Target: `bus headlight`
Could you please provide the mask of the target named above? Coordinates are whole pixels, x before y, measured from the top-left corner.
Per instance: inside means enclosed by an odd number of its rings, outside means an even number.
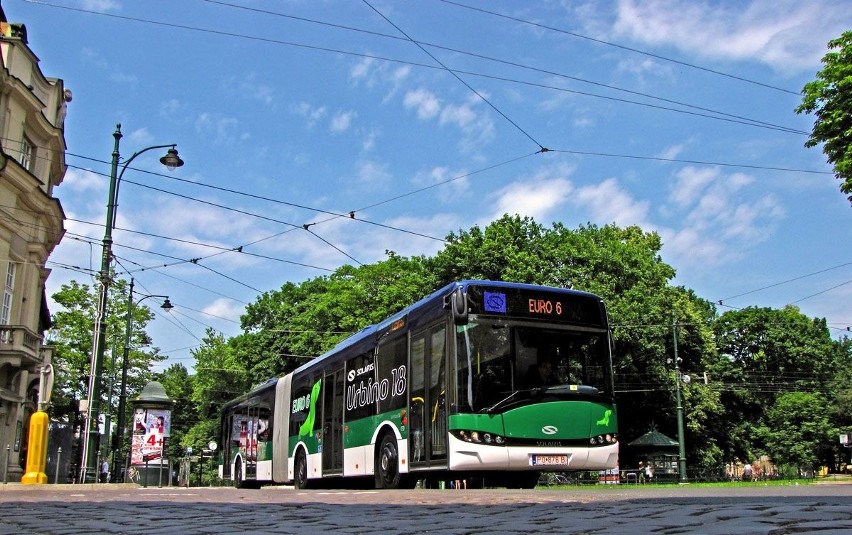
[[[618,439],[617,434],[608,434],[606,435],[599,435],[595,437],[591,437],[589,441],[590,445],[594,446],[599,445],[609,444],[613,444],[617,443]]]
[[[454,430],[450,432],[457,438],[465,442],[478,444],[495,445],[505,445],[506,441],[505,437],[491,432],[486,432],[463,430]]]

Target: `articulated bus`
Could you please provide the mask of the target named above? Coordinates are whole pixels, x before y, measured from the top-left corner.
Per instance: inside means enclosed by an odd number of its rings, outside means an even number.
[[[222,407],[220,477],[239,487],[285,482],[304,489],[324,478],[362,478],[379,488],[413,487],[417,480],[434,481],[475,477],[489,485],[532,489],[543,471],[606,470],[617,466],[618,444],[608,321],[604,304],[598,296],[578,291],[504,282],[464,281],[450,284],[377,325],[368,327],[287,375],[273,379]]]

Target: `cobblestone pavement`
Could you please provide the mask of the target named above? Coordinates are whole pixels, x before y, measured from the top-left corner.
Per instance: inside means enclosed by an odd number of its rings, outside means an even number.
[[[134,485],[55,485],[25,486],[9,484],[0,489],[0,535],[25,533],[48,534],[103,533],[114,534],[144,533],[149,534],[178,533],[182,535],[235,533],[326,534],[407,534],[411,533],[470,534],[657,533],[666,534],[689,533],[726,534],[852,533],[852,484],[834,484],[725,488],[709,488],[685,485],[661,488],[615,486],[584,489],[522,491],[497,489],[475,490],[422,490],[391,491],[323,490],[296,491],[287,487],[241,490],[222,488],[141,488]]]

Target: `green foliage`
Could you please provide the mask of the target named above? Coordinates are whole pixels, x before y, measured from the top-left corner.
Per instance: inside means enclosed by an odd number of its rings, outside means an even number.
[[[195,422],[180,439],[181,447],[201,448],[218,435],[220,406],[269,378],[288,373],[369,324],[376,323],[451,281],[469,279],[505,280],[574,288],[598,293],[605,299],[613,328],[617,399],[622,445],[653,428],[677,438],[673,333],[677,329],[677,352],[680,370],[696,379],[682,386],[688,466],[708,474],[721,473],[724,461],[749,460],[766,453],[786,463],[830,457],[834,447],[826,437],[825,414],[833,424],[843,413],[848,420],[849,379],[838,371],[852,369],[851,345],[832,342],[824,320],[808,319],[796,309],[747,309],[716,316],[715,307],[688,289],[670,285],[676,271],[660,258],[662,243],[658,234],[631,227],[589,225],[570,230],[558,223],[547,229],[529,218],[508,215],[486,226],[450,234],[445,247],[433,257],[403,258],[389,251],[386,260],[365,266],[343,266],[330,275],[283,285],[279,290],[267,292],[248,306],[242,320],[244,333],[229,340],[211,330],[194,354],[197,359],[188,412],[195,411]],[[789,403],[814,399],[779,399],[794,388],[825,400],[823,410],[789,411]],[[795,448],[778,434],[788,432],[794,424],[802,432],[797,440],[806,445]],[[796,414],[797,420],[780,418]]]
[[[837,437],[837,429],[831,425],[826,401],[824,397],[814,393],[790,392],[779,396],[767,414],[766,425],[759,431],[766,442],[766,450],[776,463],[812,468],[818,467],[826,457],[826,449],[830,449],[830,442]]]
[[[76,402],[87,397],[94,324],[94,319],[98,297],[96,288],[73,281],[64,285],[52,297],[60,308],[52,316],[53,327],[46,333],[46,344],[56,346],[56,351],[53,363],[56,375],[52,401],[52,418],[62,421],[73,421],[76,410]],[[119,280],[110,287],[107,306],[106,347],[102,372],[102,392],[106,398],[113,391],[112,406],[117,405],[123,353],[125,348],[126,326],[128,308],[127,297],[127,282]],[[152,365],[165,359],[156,348],[147,349],[152,342],[144,329],[154,316],[150,309],[144,306],[135,306],[133,310],[133,325],[128,362],[128,400],[152,378]],[[110,407],[109,400],[102,407]]]
[[[167,394],[174,402],[172,409],[170,433],[168,450],[165,456],[170,459],[178,459],[184,456],[185,449],[182,445],[183,438],[193,424],[198,421],[196,406],[192,400],[193,380],[185,366],[181,364],[174,364],[155,376],[155,380],[162,384]]]
[[[224,403],[246,392],[251,386],[246,368],[237,356],[235,350],[226,341],[223,334],[208,329],[200,347],[191,352],[196,361],[192,392],[189,399],[193,403],[201,422],[218,419],[219,411]]]
[[[767,454],[777,463],[811,467],[821,461],[836,469],[831,459],[837,440],[826,433],[838,396],[830,394],[844,385],[835,378],[849,365],[848,346],[832,340],[824,320],[815,320],[804,316],[796,307],[788,306],[781,310],[753,307],[724,313],[715,323],[715,338],[720,356],[710,372],[719,391],[726,413],[721,423],[727,424],[726,434],[720,435],[729,458],[752,459],[760,454]]]
[[[246,333],[232,340],[231,346],[245,365],[250,381],[255,384],[293,370],[311,358],[329,350],[340,341],[369,325],[376,323],[436,289],[434,279],[421,258],[407,259],[388,252],[388,258],[375,264],[357,267],[343,266],[330,276],[312,279],[299,284],[287,283],[279,290],[265,293],[247,307],[241,323]]]
[[[828,43],[829,52],[822,58],[823,68],[817,74],[815,80],[806,84],[803,89],[803,100],[795,112],[812,114],[816,117],[811,135],[806,143],[807,148],[823,143],[823,151],[834,168],[835,176],[843,181],[840,188],[852,202],[852,31],[848,31]]]

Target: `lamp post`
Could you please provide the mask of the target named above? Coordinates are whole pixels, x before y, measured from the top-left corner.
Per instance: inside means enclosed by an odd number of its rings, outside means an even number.
[[[119,399],[116,441],[113,448],[112,469],[113,481],[116,481],[118,477],[118,468],[117,459],[115,454],[116,450],[120,451],[123,445],[126,422],[126,409],[127,385],[129,362],[129,355],[133,322],[133,311],[136,306],[144,300],[152,297],[165,299],[160,308],[168,312],[174,307],[170,302],[168,296],[162,295],[154,295],[142,294],[138,300],[134,302],[133,297],[134,279],[131,278],[128,297],[126,330],[123,353],[122,366],[122,372]]]
[[[150,146],[135,153],[123,163],[119,173],[121,125],[117,123],[114,135],[114,148],[112,155],[105,229],[102,248],[99,295],[94,324],[93,343],[88,394],[88,411],[85,423],[81,473],[81,482],[85,482],[87,470],[91,467],[97,472],[97,465],[100,437],[97,428],[100,411],[101,385],[100,377],[103,362],[106,333],[108,292],[110,284],[110,265],[112,258],[111,248],[112,244],[112,231],[114,227],[118,189],[122,177],[131,162],[139,155],[152,149],[168,148],[167,154],[159,160],[170,170],[183,165],[174,144]],[[91,432],[95,425],[95,433]]]

